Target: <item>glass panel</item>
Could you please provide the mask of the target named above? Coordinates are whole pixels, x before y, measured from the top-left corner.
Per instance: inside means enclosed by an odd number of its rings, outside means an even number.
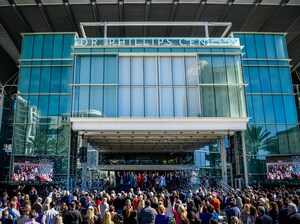
[[[237,83],[235,72],[235,64],[234,57],[232,56],[226,56],[225,59],[226,65],[227,79],[229,84],[233,84]]]
[[[197,85],[199,84],[198,71],[198,64],[196,58],[197,57],[185,57],[186,75],[186,79],[187,85]]]
[[[276,50],[276,52],[277,58],[282,59],[287,59],[288,57],[287,49],[286,47],[285,36],[283,35],[274,35],[274,39]]]
[[[43,58],[52,58],[53,50],[53,42],[54,38],[53,35],[45,35],[44,38],[44,44],[43,48],[44,46],[43,53]]]
[[[49,100],[49,96],[39,96],[39,111],[41,116],[40,119],[40,123],[46,123],[49,121],[46,119],[47,120],[43,120],[48,116]]]
[[[143,85],[143,57],[131,57],[131,85]]]
[[[216,86],[215,89],[216,105],[216,109],[217,117],[228,117],[230,116],[229,105],[229,100],[228,87],[224,86]]]
[[[44,37],[43,39],[43,35],[35,35],[33,48],[33,58],[40,59],[42,58],[43,41]]]
[[[89,84],[90,82],[90,68],[91,58],[86,56],[82,57],[81,56],[80,71],[80,84]]]
[[[160,68],[159,79],[160,77],[159,83],[160,81],[160,85],[172,85],[172,68],[171,57],[159,57],[160,62],[159,64]]]
[[[240,109],[238,93],[240,91],[240,87],[230,86],[232,87],[228,87],[229,92],[230,108],[230,117],[240,117]]]
[[[78,115],[80,117],[86,117],[88,116],[89,100],[89,87],[87,86],[80,86],[79,89],[79,97],[78,102],[79,102]]]
[[[131,90],[131,116],[134,117],[144,117],[144,94],[143,87],[132,87]]]
[[[271,90],[270,80],[268,67],[267,69],[265,66],[264,68],[259,68],[260,80],[261,84],[262,92],[267,93],[273,92]]]
[[[64,34],[63,47],[63,58],[70,58],[71,56],[72,51],[72,47],[74,43],[74,34],[66,34],[65,36]]]
[[[186,88],[184,87],[174,87],[174,101],[175,117],[186,117],[187,115],[187,105],[186,92]]]
[[[260,79],[259,75],[259,71],[257,67],[253,68],[251,68],[253,67],[249,68],[249,72],[250,82],[249,84],[251,85],[252,93],[259,93],[261,92]]]
[[[103,87],[101,86],[91,86],[90,89],[89,104],[90,102],[89,109],[89,117],[98,117],[103,116]]]
[[[199,91],[198,87],[188,87],[187,90],[187,94],[188,102],[187,100],[188,110],[188,117],[200,117],[201,115],[200,108],[200,104]]]
[[[52,67],[51,79],[50,92],[53,93],[58,93],[60,92],[60,88],[61,72],[61,68],[54,67],[53,69]]]
[[[241,63],[241,56],[234,56],[235,60],[235,67],[236,77],[237,83],[242,84],[240,83],[244,83],[243,78],[243,72],[242,74],[243,69]]]
[[[109,117],[116,117],[117,113],[117,87],[113,86],[105,86],[104,89],[104,116]]]
[[[290,69],[288,68],[277,68],[279,69],[279,73],[280,81],[283,85],[282,86],[282,92],[285,93],[293,93],[292,83]]]
[[[172,87],[161,87],[160,90],[160,117],[173,117],[174,115],[174,110],[173,112],[174,107],[173,102],[173,94]]]
[[[60,96],[59,114],[60,116],[64,116],[66,118],[68,116],[70,116],[71,106],[71,96]]]
[[[275,111],[275,115],[276,123],[285,123],[285,115],[283,103],[283,99],[282,96],[273,96],[274,105]]]
[[[278,147],[277,136],[277,132],[276,125],[266,125],[267,133],[267,137],[268,141],[267,142],[268,146],[267,150],[269,154],[278,154],[279,152]]]
[[[32,57],[33,50],[33,46],[34,36],[32,35],[24,35],[23,39],[22,48],[22,55],[21,53],[22,59],[31,59]]]
[[[253,101],[253,106],[255,121],[255,123],[262,123],[266,122],[264,120],[264,114],[262,109],[263,107],[262,97],[260,96],[253,95],[252,97]]]
[[[104,57],[102,56],[92,56],[91,59],[91,79],[90,83],[93,84],[103,84],[103,76],[104,66],[103,68],[104,61]]]
[[[70,84],[72,83],[73,76],[72,72],[72,68],[68,68],[62,67],[61,70],[62,71],[61,78],[61,87],[60,92],[63,93],[71,93],[71,88]]]
[[[289,153],[294,154],[299,154],[299,144],[300,146],[299,137],[299,130],[297,125],[287,125],[287,131],[289,142]]]
[[[41,68],[41,73],[40,88],[39,92],[42,93],[49,93],[50,84],[51,80],[50,82],[51,72],[51,68],[49,67],[44,67],[46,68]]]
[[[277,125],[277,137],[279,149],[280,154],[289,154],[289,142],[287,133],[287,129],[286,125]]]
[[[59,96],[49,96],[50,100],[49,98],[49,111],[48,115],[51,116],[56,116],[58,115],[59,103]]]
[[[173,84],[176,85],[185,85],[185,64],[184,57],[172,57],[173,75]]]
[[[245,84],[249,84],[245,87],[245,89],[246,93],[250,93],[252,92],[251,85],[248,85],[250,84],[249,69],[246,67],[242,68],[244,69],[244,80]]]
[[[157,85],[157,57],[144,57],[144,79],[145,85]]]
[[[265,39],[267,53],[267,57],[270,58],[276,58],[276,52],[275,48],[273,35],[264,35]]]
[[[214,83],[227,83],[226,70],[225,66],[224,57],[222,56],[213,56],[212,59],[213,69]]]
[[[130,117],[130,88],[128,87],[119,87],[118,107],[118,116],[123,117]]]
[[[281,93],[282,91],[281,92],[281,87],[279,73],[278,68],[271,68],[270,66],[269,70],[271,85],[273,94],[274,93]]]
[[[286,122],[289,123],[297,123],[297,114],[296,109],[294,96],[283,96],[284,102],[284,106],[286,118]]]
[[[256,52],[256,48],[254,39],[254,35],[247,34],[246,36],[245,34],[246,49],[245,49],[247,53],[247,58],[257,58]]]
[[[112,55],[113,56],[107,55],[105,57],[105,61],[104,70],[105,68],[104,77],[104,83],[107,84],[117,84],[117,61],[116,56]]]
[[[245,90],[243,86],[238,87],[239,89],[238,94],[239,100],[240,116],[243,117],[247,117],[246,109],[245,94]]]
[[[119,84],[122,85],[130,85],[130,57],[119,57]]]
[[[275,118],[273,103],[273,97],[271,96],[263,96],[263,101],[264,107],[260,109],[263,109],[265,114],[265,122],[268,123],[276,123]]]
[[[63,44],[63,35],[57,34],[58,35],[54,35],[53,51],[53,58],[62,58]]]
[[[158,115],[158,107],[157,109],[158,103],[158,98],[157,87],[145,87],[145,117],[157,117]]]
[[[58,129],[57,133],[58,137],[57,148],[57,154],[59,155],[63,154],[67,154],[69,151],[70,137],[71,127],[68,125],[61,125]]]
[[[30,85],[30,93],[37,93],[39,92],[40,80],[40,75],[41,69],[39,68],[32,68],[31,76]]]
[[[29,91],[30,78],[31,68],[20,68],[19,76],[18,87],[18,92],[21,93],[28,93]]]
[[[255,123],[255,119],[253,109],[252,99],[251,95],[246,95],[247,106],[248,116],[249,117],[250,117],[249,123]]]
[[[264,35],[256,34],[255,35],[255,42],[257,49],[257,58],[263,58],[263,59],[267,58],[266,49],[264,37]]]
[[[203,114],[204,117],[216,117],[215,105],[214,88],[215,87],[209,86],[200,86],[201,94],[202,107],[201,107]]]
[[[212,63],[211,56],[203,56],[199,57],[198,65],[199,69],[199,75],[200,83],[213,83]]]

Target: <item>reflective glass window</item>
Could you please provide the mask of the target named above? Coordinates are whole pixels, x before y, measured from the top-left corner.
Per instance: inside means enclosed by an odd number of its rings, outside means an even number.
[[[212,67],[212,63],[211,56],[202,56],[200,57],[199,58],[198,64],[199,70],[199,77],[200,83],[214,83],[213,76]]]
[[[231,87],[228,87],[229,94],[230,112],[230,117],[240,117],[240,104],[238,94],[239,90],[240,92],[240,87],[233,86],[229,86]]]
[[[281,93],[281,91],[282,93],[280,80],[278,68],[275,68],[269,67],[270,74],[270,78],[272,90],[273,93]]]
[[[265,122],[268,123],[274,123],[276,122],[275,119],[274,109],[273,98],[272,96],[261,96],[263,97],[263,101],[264,107],[263,105],[264,110],[263,108],[265,115]]]
[[[131,90],[131,116],[134,117],[144,117],[144,94],[143,87],[141,86],[137,87],[132,87]]]
[[[185,67],[186,75],[186,81],[187,85],[198,85],[199,81],[198,76],[198,64],[196,58],[197,57],[185,57],[185,63],[186,69]]]
[[[249,67],[249,72],[250,82],[251,88],[253,93],[260,93],[261,91],[261,86],[260,82],[259,69],[256,67]]]
[[[184,57],[172,57],[173,75],[173,84],[176,85],[185,85],[185,64]]]
[[[88,116],[89,100],[89,87],[87,86],[80,86],[79,89],[79,96],[78,100],[79,106],[78,111],[77,111],[80,117],[86,117]]]
[[[276,53],[274,41],[273,35],[269,34],[271,35],[264,35],[265,39],[267,53],[267,57],[270,58],[274,59],[275,57],[276,59]]]
[[[90,89],[89,104],[90,116],[94,116],[98,117],[99,116],[103,116],[103,86],[91,86]]]
[[[21,55],[22,59],[31,59],[32,57],[34,41],[34,36],[32,35],[24,35],[23,39],[22,48],[22,53]]]
[[[39,96],[39,106],[38,108],[41,115],[41,119],[43,119],[43,117],[48,116],[49,100],[49,96]],[[46,122],[41,122],[44,123]]]
[[[72,51],[72,47],[70,46],[73,46],[74,40],[74,35],[64,35],[63,44],[63,56],[61,57],[66,58],[70,58],[71,56]]]
[[[59,107],[59,115],[62,116],[62,115],[66,116],[70,114],[71,108],[70,110],[71,106],[71,96],[60,96]]]
[[[255,120],[255,123],[263,123],[265,122],[264,117],[263,106],[262,97],[258,95],[257,97],[257,95],[253,95],[252,97],[253,101],[252,104],[253,102],[253,108]]]
[[[283,97],[281,96],[273,96],[274,106],[275,115],[276,123],[283,123],[287,122],[285,120],[285,114],[283,101]]]
[[[30,76],[31,72],[31,68],[22,68],[21,66],[19,74],[18,87],[18,92],[21,93],[27,93],[29,92]]]
[[[215,100],[214,87],[212,86],[202,86],[200,87],[201,93],[201,101],[202,103],[201,108],[203,112],[203,115],[201,116],[208,117],[216,117],[215,104]]]
[[[286,122],[289,123],[297,123],[297,114],[296,109],[294,96],[293,95],[291,96],[283,96],[284,103],[284,107],[286,118]]]
[[[226,70],[225,66],[224,57],[222,56],[213,56],[212,59],[213,69],[214,83],[227,83]]]
[[[268,146],[267,150],[269,154],[278,154],[279,152],[278,147],[277,136],[277,132],[276,125],[266,125],[267,135],[266,133],[268,141],[267,142]]]
[[[53,67],[52,70],[51,75],[51,79],[50,92],[53,93],[58,93],[60,92],[61,76],[61,68],[57,67]]]
[[[119,88],[118,94],[119,92],[118,101],[118,116],[123,117],[130,117],[130,88],[126,86],[127,87],[121,86]]]
[[[144,81],[143,76],[143,57],[131,57],[131,85],[143,85]]]
[[[284,93],[293,93],[293,90],[291,77],[290,68],[278,68],[279,72],[280,81],[282,84],[281,86],[283,94]]]
[[[174,90],[174,101],[175,117],[186,117],[187,115],[187,107],[186,92],[186,88],[184,87],[175,87]]]
[[[145,85],[157,85],[157,58],[155,57],[144,57],[144,79]]]
[[[45,35],[44,38],[43,58],[50,58],[48,59],[52,58],[53,50],[53,44],[54,36],[52,35]]]
[[[249,71],[248,67],[244,67],[243,70],[244,68],[244,76],[245,84],[247,84],[246,88],[245,86],[245,91],[246,93],[250,93],[252,92],[251,87],[252,86],[248,84],[250,84]]]
[[[104,63],[104,57],[102,56],[92,56],[90,60],[91,60],[90,71],[91,69],[91,74],[90,83],[95,84],[102,84],[103,82]]]
[[[42,93],[49,93],[50,89],[50,84],[51,80],[50,82],[51,74],[51,68],[49,67],[43,67],[45,68],[41,68],[41,73],[40,84],[40,88],[39,92]]]
[[[61,70],[61,81],[60,92],[63,93],[71,93],[71,88],[70,84],[72,83],[72,77],[73,79],[72,72],[72,68],[70,68],[62,67]]]
[[[216,109],[217,117],[230,117],[229,105],[229,101],[228,88],[227,86],[217,86],[215,87]]]
[[[263,59],[267,58],[266,48],[265,44],[264,35],[256,34],[255,37],[255,42],[257,49],[257,58],[265,58]]]
[[[49,111],[48,115],[51,116],[57,116],[59,111],[59,97],[58,95],[56,96],[49,96]]]
[[[276,52],[277,58],[281,59],[285,59],[288,58],[287,48],[286,47],[285,36],[283,35],[274,35],[274,39],[276,50]]]
[[[107,84],[116,84],[117,82],[117,59],[115,55],[106,55],[105,58],[105,63],[104,67],[105,71],[104,76],[104,83]]]
[[[200,111],[200,104],[199,91],[198,87],[188,87],[187,90],[187,97],[188,113],[188,117],[199,117],[201,116]]]
[[[300,145],[299,138],[299,130],[298,125],[287,125],[287,131],[289,143],[289,153],[294,154],[299,154],[299,143]]]
[[[260,77],[261,87],[263,93],[270,93],[271,91],[271,86],[270,82],[269,71],[267,67],[260,67],[259,70]]]
[[[158,88],[156,87],[145,87],[145,117],[157,117],[158,115]]]
[[[131,72],[130,63],[130,57],[120,57],[119,60],[119,84],[122,85],[129,85],[130,83],[130,70]]]
[[[235,64],[234,57],[232,56],[226,56],[225,59],[226,68],[227,76],[227,83],[232,84],[238,83],[237,82],[235,71]]]
[[[63,46],[63,35],[59,34],[54,36],[53,49],[53,58],[62,58]]]
[[[163,117],[173,117],[174,115],[174,114],[173,107],[174,109],[173,102],[173,92],[172,87],[161,87],[160,90],[160,116]]]
[[[287,129],[286,125],[277,125],[277,138],[279,149],[280,154],[289,154],[289,141],[287,133]]]
[[[254,37],[254,35],[248,34],[250,35],[245,35],[245,42],[246,46],[247,58],[257,58],[256,51],[256,47]]]
[[[41,59],[42,58],[43,44],[44,36],[42,35],[35,35],[34,39],[33,52],[33,58],[37,59]]]
[[[172,85],[172,66],[171,57],[159,57],[159,67],[160,71],[159,76],[160,80],[160,85]]]
[[[90,83],[90,79],[91,59],[90,57],[84,56],[85,57],[81,57],[80,68],[80,76],[79,81],[80,79],[80,84],[88,84]]]

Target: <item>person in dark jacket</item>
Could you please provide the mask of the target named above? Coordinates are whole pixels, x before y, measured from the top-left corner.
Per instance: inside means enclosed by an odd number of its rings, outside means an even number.
[[[66,224],[78,224],[82,223],[83,220],[81,214],[78,210],[74,209],[76,208],[76,204],[75,202],[71,202],[70,207],[70,208],[65,214],[63,217],[63,223]]]
[[[138,223],[141,224],[153,224],[155,223],[155,219],[157,214],[156,210],[151,207],[151,202],[148,198],[145,202],[145,208],[141,209],[141,210],[138,216]]]
[[[297,206],[293,203],[289,203],[288,206],[288,214],[285,220],[285,224],[299,224],[300,222],[300,213],[297,213]]]
[[[264,213],[266,212],[265,207],[261,206],[258,207],[259,216],[256,220],[256,224],[272,224],[273,222],[272,218]]]

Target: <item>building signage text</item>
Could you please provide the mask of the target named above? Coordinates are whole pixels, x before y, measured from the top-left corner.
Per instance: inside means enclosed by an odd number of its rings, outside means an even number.
[[[100,47],[113,46],[120,47],[124,46],[139,47],[155,46],[162,47],[171,47],[176,46],[187,47],[210,46],[240,46],[239,39],[237,38],[77,38],[75,41],[75,46],[90,47]]]

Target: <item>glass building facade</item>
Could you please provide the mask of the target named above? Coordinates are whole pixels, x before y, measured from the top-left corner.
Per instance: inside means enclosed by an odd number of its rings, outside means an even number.
[[[234,34],[234,38],[214,38],[201,40],[188,38],[145,38],[79,39],[74,33],[50,34],[24,34],[20,63],[20,72],[13,132],[13,150],[11,158],[11,171],[14,163],[33,158],[48,159],[53,165],[53,179],[58,182],[63,182],[76,173],[77,154],[76,136],[72,131],[70,117],[85,118],[158,118],[168,118],[172,119],[185,118],[244,118],[251,117],[245,135],[248,170],[251,184],[263,177],[266,173],[265,156],[272,154],[295,154],[299,141],[298,122],[284,35],[278,34]],[[200,173],[206,173],[206,168],[215,170],[209,173],[215,176],[221,176],[220,144],[205,147],[199,146],[199,154],[193,159],[186,160],[188,164],[199,163]],[[131,158],[130,163],[139,164],[154,164],[161,163],[161,158],[169,159],[165,152],[156,156],[144,152]],[[101,155],[108,161],[98,160],[108,164],[110,159],[117,158],[129,164],[125,153]],[[177,161],[170,157],[174,165]],[[237,147],[241,148],[240,142]]]
[[[295,95],[292,82],[288,54],[284,34],[238,33],[234,33],[233,36],[239,38],[242,46],[244,46],[243,51],[244,54],[243,59],[244,81],[249,85],[245,88],[248,113],[250,119],[245,134],[245,138],[248,170],[250,183],[264,182],[266,178],[266,157],[269,156],[299,155],[299,121],[297,115],[295,100]]]

